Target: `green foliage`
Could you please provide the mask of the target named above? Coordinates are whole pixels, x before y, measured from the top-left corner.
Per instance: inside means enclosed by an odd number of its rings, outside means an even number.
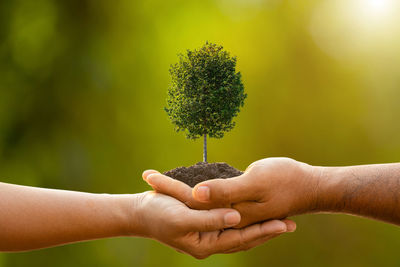
[[[225,132],[231,130],[234,126],[233,118],[237,115],[244,103],[246,96],[242,82],[240,72],[236,72],[236,57],[231,57],[229,52],[225,51],[222,46],[206,42],[200,49],[192,51],[188,50],[186,54],[180,54],[178,63],[171,65],[170,72],[172,83],[168,91],[167,106],[165,109],[174,126],[176,131],[185,131],[187,138],[191,139],[195,139],[205,134],[211,137],[218,138],[222,138]]]

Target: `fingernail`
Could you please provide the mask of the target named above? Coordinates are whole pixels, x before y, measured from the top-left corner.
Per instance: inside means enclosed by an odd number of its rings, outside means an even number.
[[[236,212],[233,211],[226,214],[225,213],[224,219],[225,227],[231,227],[237,225],[240,221],[240,215]]]
[[[152,182],[153,179],[152,178],[154,173],[150,174],[149,174],[146,179],[147,182],[151,185],[153,185]]]
[[[287,224],[287,232],[294,232],[296,229],[296,224]]]
[[[208,201],[210,198],[210,191],[209,187],[205,186],[199,186],[196,190],[196,198],[200,201]]]
[[[280,225],[277,230],[276,233],[283,233],[287,232],[287,227],[285,223],[281,222]]]

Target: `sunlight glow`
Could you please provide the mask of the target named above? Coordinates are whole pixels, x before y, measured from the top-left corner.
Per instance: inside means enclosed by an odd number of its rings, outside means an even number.
[[[386,51],[391,51],[391,48],[396,45],[400,35],[400,1],[396,0],[325,0],[315,9],[310,22],[310,31],[314,40],[320,48],[332,56],[346,60],[350,60],[356,57],[363,58],[367,56],[376,56],[381,55]]]
[[[356,4],[355,9],[361,11],[359,14],[363,16],[365,20],[366,19],[370,19],[385,20],[387,15],[388,16],[389,16],[395,6],[394,0],[360,0],[356,2]]]
[[[391,0],[368,0],[364,2],[366,3],[365,4],[371,8],[378,11],[384,11],[390,8],[390,4]]]

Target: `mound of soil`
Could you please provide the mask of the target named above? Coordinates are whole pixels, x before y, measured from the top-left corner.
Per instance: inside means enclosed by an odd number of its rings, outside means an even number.
[[[187,167],[180,167],[164,172],[164,176],[165,175],[185,183],[192,187],[201,182],[212,179],[221,178],[229,178],[241,175],[243,172],[231,166],[226,163],[211,163],[199,162],[194,165]]]

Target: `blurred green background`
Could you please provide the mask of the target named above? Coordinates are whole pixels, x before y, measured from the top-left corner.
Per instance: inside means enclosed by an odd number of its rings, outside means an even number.
[[[163,109],[169,80],[168,67],[177,60],[177,53],[201,46],[206,40],[220,44],[238,58],[238,70],[242,72],[247,98],[244,107],[236,120],[238,125],[222,139],[209,141],[209,161],[226,161],[241,170],[257,159],[273,156],[285,156],[316,165],[348,165],[399,161],[400,141],[400,13],[398,0],[196,0],[116,0],[1,0],[0,6],[0,181],[19,184],[93,192],[132,193],[150,189],[141,181],[141,172],[148,167],[163,171],[182,165],[190,165],[202,159],[202,142],[186,140],[184,135],[175,133]],[[298,223],[298,230],[250,251],[231,255],[217,255],[203,261],[198,261],[150,240],[127,238],[108,239],[19,254],[0,254],[0,266],[287,266],[394,266],[399,264],[400,229],[390,225],[342,215],[308,215],[295,218]]]

